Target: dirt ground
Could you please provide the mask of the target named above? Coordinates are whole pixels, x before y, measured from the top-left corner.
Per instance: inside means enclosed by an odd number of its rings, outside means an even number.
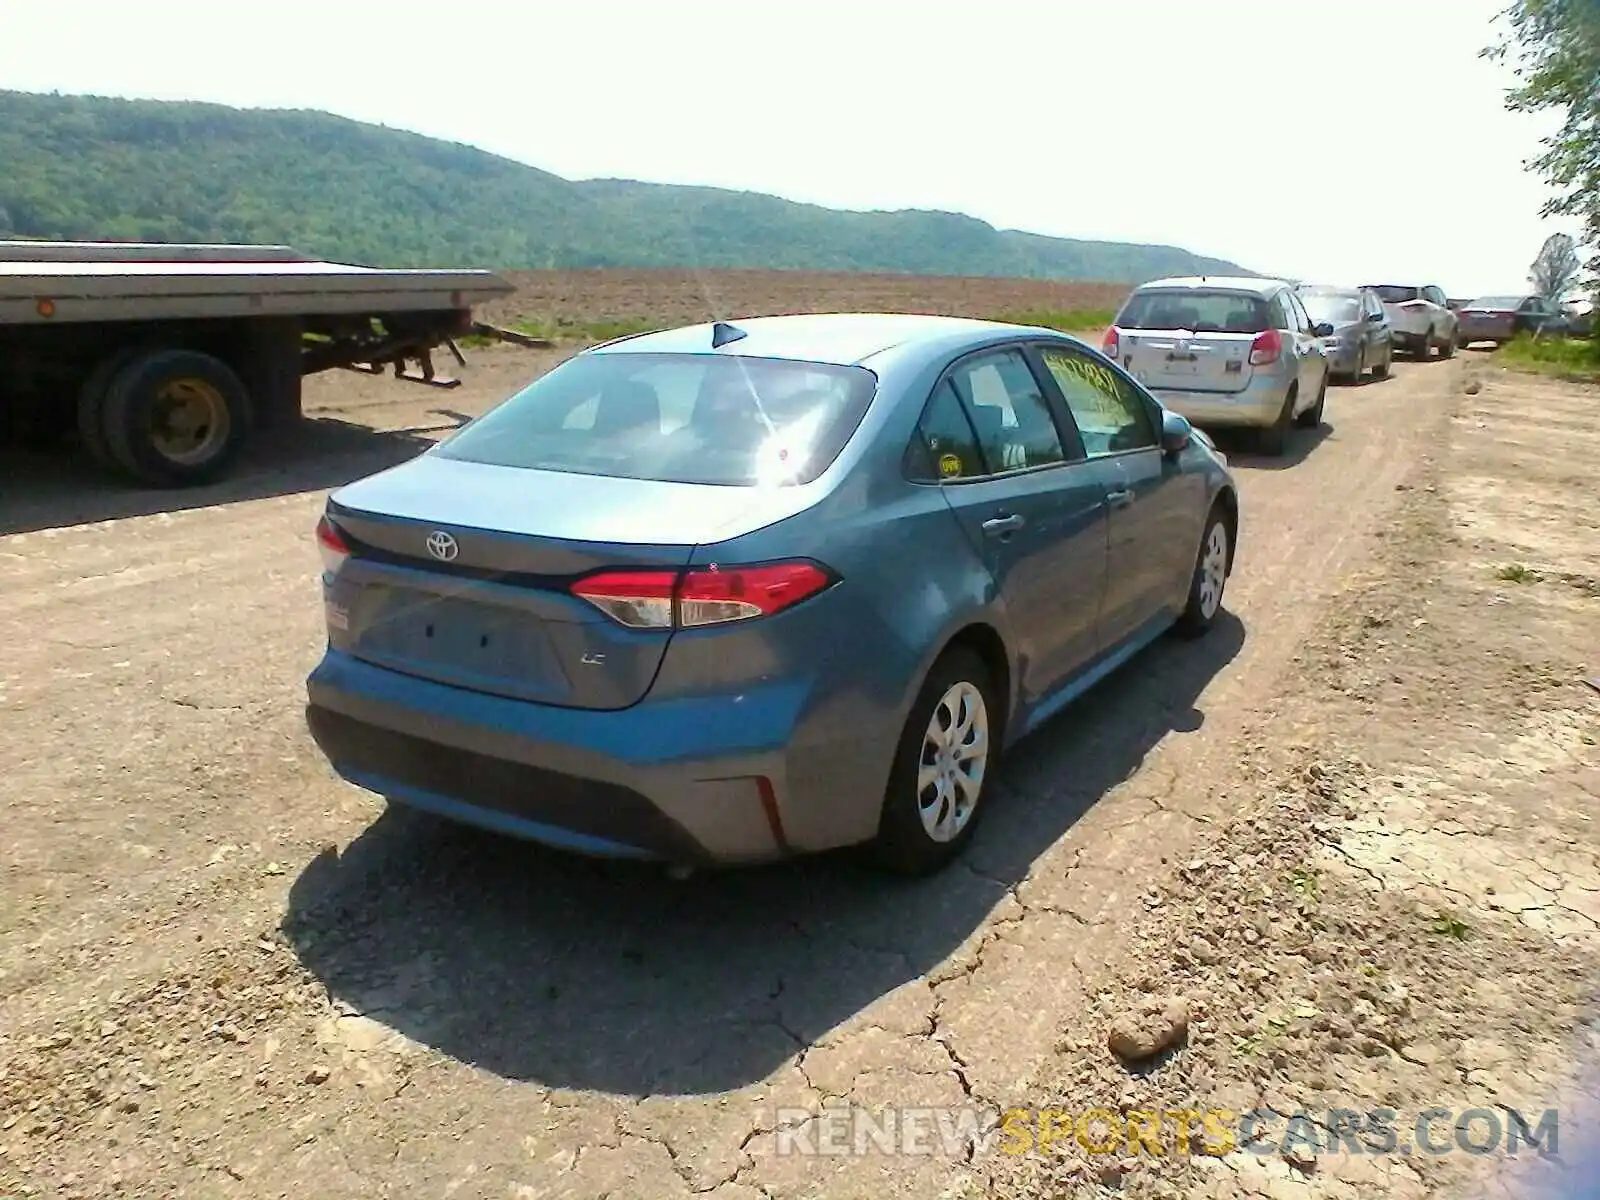
[[[1008,312],[1116,308],[1129,293],[1127,285],[1082,281],[749,270],[608,270],[506,271],[506,278],[517,286],[517,294],[483,308],[482,318],[495,323],[520,318],[570,321],[647,319],[665,325],[749,316],[818,311],[896,311],[989,317]]]
[[[838,1105],[1205,1107],[1496,1105],[1564,1087],[1589,998],[1600,890],[1593,831],[1600,696],[1579,681],[1600,671],[1600,558],[1591,391],[1483,370],[1481,360],[1398,365],[1392,380],[1330,391],[1326,424],[1278,462],[1236,453],[1245,516],[1226,620],[1200,643],[1160,643],[1018,750],[971,856],[934,880],[889,882],[832,859],[673,882],[654,872],[578,861],[397,812],[331,776],[302,729],[303,680],[323,642],[311,529],[325,489],[407,455],[555,359],[498,347],[473,354],[462,389],[434,394],[345,375],[313,382],[308,423],[266,446],[236,481],[183,498],[117,491],[56,460],[9,463],[0,497],[0,762],[9,816],[0,907],[0,1195],[558,1198],[1174,1195],[1428,1195],[1469,1177],[1458,1159],[1030,1154],[793,1155],[774,1127]],[[1142,999],[1187,1009],[1188,1039],[1150,1067],[1127,1071],[1104,1048],[1108,1023]]]

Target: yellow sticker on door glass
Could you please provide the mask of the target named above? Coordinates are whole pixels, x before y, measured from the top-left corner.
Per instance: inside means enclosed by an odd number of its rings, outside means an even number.
[[[962,465],[959,456],[952,454],[943,454],[939,460],[939,468],[941,476],[945,478],[959,477],[962,473]]]

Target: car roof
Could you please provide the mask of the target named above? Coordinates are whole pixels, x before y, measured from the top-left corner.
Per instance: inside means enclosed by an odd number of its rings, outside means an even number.
[[[1324,295],[1351,296],[1359,296],[1372,289],[1365,285],[1357,286],[1325,284],[1310,282],[1302,282],[1296,285],[1295,290],[1301,292],[1306,292]]]
[[[891,348],[918,341],[931,341],[965,333],[973,335],[1033,331],[1032,327],[960,317],[889,313],[826,313],[740,318],[726,323],[744,335],[717,347],[712,343],[717,323],[706,323],[631,336],[595,347],[587,353],[712,353],[854,366]]]
[[[1285,281],[1273,278],[1220,276],[1201,276],[1197,277],[1176,277],[1153,280],[1140,285],[1135,291],[1152,290],[1221,290],[1250,292],[1266,298],[1287,285]]]

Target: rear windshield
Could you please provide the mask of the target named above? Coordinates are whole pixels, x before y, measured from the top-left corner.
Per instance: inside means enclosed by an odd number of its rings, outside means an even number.
[[[446,458],[503,466],[684,483],[743,486],[803,484],[814,479],[834,461],[865,415],[876,390],[876,377],[864,368],[711,354],[584,353],[567,360],[431,451]]]
[[[1267,304],[1259,296],[1219,291],[1212,292],[1186,289],[1175,291],[1150,290],[1136,292],[1127,302],[1116,322],[1117,326],[1129,329],[1169,331],[1184,330],[1197,333],[1224,333],[1253,334],[1262,332],[1272,326]]]
[[[1303,305],[1314,322],[1342,323],[1360,320],[1363,304],[1359,296],[1337,293],[1301,292],[1300,297]]]
[[[1516,310],[1523,302],[1524,297],[1502,296],[1481,297],[1472,301],[1467,307],[1478,309],[1497,310]]]
[[[1373,288],[1382,303],[1406,303],[1418,299],[1420,295],[1420,289],[1416,287],[1393,285],[1380,285]]]

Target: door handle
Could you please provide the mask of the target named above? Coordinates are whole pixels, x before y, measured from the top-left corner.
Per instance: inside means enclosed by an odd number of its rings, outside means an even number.
[[[1133,492],[1128,489],[1120,489],[1106,493],[1106,500],[1112,507],[1117,508],[1125,507],[1133,501]]]
[[[1023,527],[1026,519],[1020,514],[1009,514],[1001,517],[992,518],[983,522],[981,528],[986,535],[1001,537],[1008,535]]]

